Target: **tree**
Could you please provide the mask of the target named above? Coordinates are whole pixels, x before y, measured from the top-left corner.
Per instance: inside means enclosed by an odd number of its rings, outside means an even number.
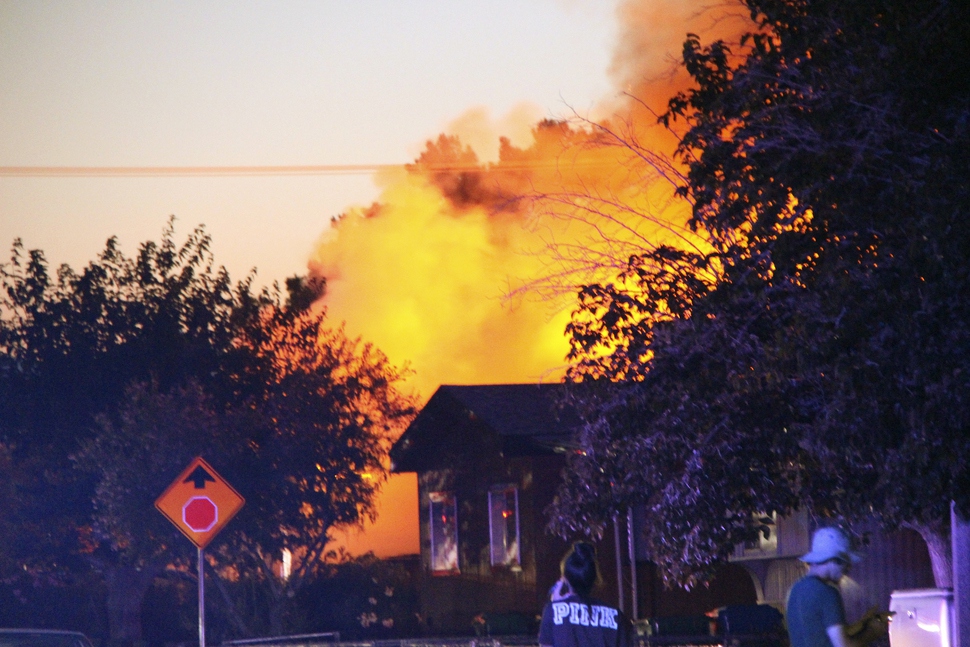
[[[101,255],[79,274],[63,265],[52,279],[41,251],[26,252],[16,241],[10,263],[3,266],[0,329],[0,440],[10,444],[14,463],[33,488],[17,496],[21,543],[10,551],[17,564],[36,572],[66,572],[92,566],[106,576],[113,640],[138,640],[140,599],[162,567],[182,568],[189,562],[179,535],[151,506],[155,498],[193,456],[204,453],[249,499],[236,534],[225,536],[238,551],[223,550],[219,573],[249,576],[245,568],[269,567],[285,547],[304,552],[310,564],[322,551],[333,523],[350,523],[371,512],[373,494],[384,474],[381,458],[389,435],[410,412],[412,403],[395,389],[400,375],[377,350],[322,327],[325,312],[312,310],[325,284],[299,277],[287,280],[285,301],[276,288],[253,291],[251,276],[234,286],[223,268],[216,269],[205,230],[198,228],[182,246],[175,246],[171,222],[159,243],[144,243],[133,260],[126,257],[112,238]],[[274,600],[278,608],[300,580],[282,583]],[[278,584],[259,571],[259,584]]]
[[[112,641],[126,643],[142,640],[141,625],[142,601],[153,582],[168,566],[178,573],[189,573],[194,560],[192,546],[169,521],[154,508],[154,501],[194,456],[204,455],[221,467],[238,461],[246,442],[245,434],[217,412],[215,404],[195,380],[162,393],[157,384],[133,383],[110,415],[98,415],[95,433],[81,444],[73,459],[79,470],[94,476],[93,509],[87,540],[87,556],[108,583],[107,609]]]
[[[52,275],[41,250],[26,251],[19,239],[13,246],[10,262],[0,266],[0,439],[11,447],[13,459],[23,477],[17,521],[19,541],[9,547],[12,559],[31,572],[81,568],[84,528],[89,524],[93,480],[71,468],[70,456],[93,433],[95,416],[115,407],[132,381],[156,382],[165,390],[195,375],[205,380],[209,391],[222,402],[242,400],[259,381],[258,357],[235,343],[243,330],[258,334],[258,313],[272,295],[251,291],[252,276],[234,286],[224,269],[216,267],[209,249],[210,239],[200,226],[178,247],[174,241],[174,221],[169,222],[159,243],[142,243],[135,258],[126,257],[113,237],[99,256],[79,273],[64,264]]]
[[[375,516],[374,498],[386,474],[386,452],[415,412],[413,399],[397,390],[403,375],[388,364],[386,357],[370,345],[346,337],[342,329],[330,330],[323,327],[323,313],[307,313],[276,329],[259,351],[270,357],[274,372],[265,391],[249,401],[238,425],[249,429],[243,468],[236,470],[247,485],[247,505],[240,514],[238,527],[214,548],[218,568],[244,574],[268,588],[266,608],[235,610],[236,630],[249,634],[259,627],[277,636],[286,628],[284,614],[289,601],[320,571],[333,528],[339,525],[354,524]],[[281,577],[278,564],[284,551],[293,557],[289,573]]]
[[[692,203],[691,228],[710,246],[710,254],[663,247],[633,257],[619,280],[585,287],[572,325],[574,380],[594,383],[595,397],[580,396],[589,420],[583,440],[585,456],[576,456],[555,510],[557,529],[590,527],[604,511],[643,503],[650,509],[649,545],[672,581],[699,582],[738,544],[764,530],[755,513],[789,513],[802,506],[816,516],[853,522],[872,517],[886,528],[910,525],[928,541],[938,585],[948,585],[948,503],[953,500],[964,515],[970,512],[970,409],[966,398],[970,365],[970,284],[964,250],[969,249],[967,159],[970,77],[958,67],[970,46],[970,8],[943,0],[859,2],[750,0],[745,3],[758,27],[735,53],[722,41],[705,47],[692,35],[684,44],[684,63],[695,85],[672,99],[662,121],[686,124],[677,153],[688,170],[681,194]]]
[[[248,637],[260,631],[278,635],[285,630],[285,613],[291,600],[320,570],[332,529],[339,524],[352,524],[374,514],[373,501],[385,472],[383,461],[390,441],[413,410],[413,403],[394,389],[399,375],[379,352],[345,337],[341,331],[322,329],[323,313],[302,315],[280,327],[261,348],[277,372],[265,390],[238,407],[220,408],[195,381],[165,394],[155,385],[133,384],[113,419],[101,415],[97,432],[74,457],[78,466],[96,477],[93,559],[105,559],[102,568],[110,577],[127,579],[125,603],[118,606],[119,624],[130,628],[121,638],[137,639],[141,595],[164,567],[191,573],[194,549],[167,520],[153,509],[153,502],[192,457],[203,454],[245,496],[245,507],[207,550],[209,562],[219,576],[215,581],[235,632]],[[258,590],[258,606],[238,594],[241,583]],[[292,570],[285,576],[279,572],[285,550],[294,556]]]

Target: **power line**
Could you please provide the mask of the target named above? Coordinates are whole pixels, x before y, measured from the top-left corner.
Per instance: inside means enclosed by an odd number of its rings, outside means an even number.
[[[403,168],[404,165],[378,164],[367,165],[290,165],[268,166],[0,166],[0,176],[5,177],[179,177],[262,176],[333,175],[371,174],[384,169]]]
[[[58,177],[225,177],[248,176],[310,176],[371,174],[385,170],[412,168],[434,173],[461,172],[470,173],[513,172],[560,168],[560,160],[526,161],[479,164],[472,163],[424,164],[287,165],[241,166],[0,166],[0,177],[22,177],[29,178]],[[573,160],[561,166],[574,168],[579,167],[603,166],[604,164]]]

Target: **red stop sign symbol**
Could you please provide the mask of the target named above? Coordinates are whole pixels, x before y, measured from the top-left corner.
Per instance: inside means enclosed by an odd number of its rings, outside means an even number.
[[[183,520],[187,527],[196,532],[206,532],[213,528],[218,520],[218,508],[214,502],[206,496],[194,496],[187,501],[183,507],[182,512]]]

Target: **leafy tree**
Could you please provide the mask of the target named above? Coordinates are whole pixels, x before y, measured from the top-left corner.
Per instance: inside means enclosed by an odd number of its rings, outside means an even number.
[[[324,313],[311,308],[324,289],[323,282],[295,277],[287,281],[285,302],[277,290],[252,291],[252,276],[234,286],[223,268],[216,269],[205,230],[198,228],[182,246],[175,246],[171,222],[159,243],[144,243],[133,260],[125,256],[112,238],[101,255],[79,274],[63,265],[52,279],[42,254],[15,243],[11,262],[3,267],[0,330],[0,439],[12,446],[12,462],[31,486],[17,493],[17,522],[24,525],[21,544],[11,547],[10,557],[32,572],[66,572],[92,566],[105,575],[113,640],[138,640],[140,600],[162,567],[183,573],[191,562],[190,545],[153,508],[153,501],[194,455],[203,454],[246,495],[248,505],[210,557],[221,576],[246,577],[272,589],[269,626],[279,627],[284,603],[313,569],[334,523],[352,523],[372,512],[372,497],[384,474],[382,457],[391,432],[411,410],[412,402],[395,389],[400,375],[377,350],[322,326]],[[283,580],[269,576],[284,547],[298,554],[296,577]]]
[[[206,381],[207,389],[223,402],[239,401],[259,384],[258,357],[235,343],[243,330],[258,334],[258,311],[272,299],[268,293],[252,293],[251,279],[233,286],[225,270],[216,267],[209,250],[210,238],[200,227],[179,247],[174,243],[174,222],[169,223],[159,243],[144,242],[133,259],[124,255],[113,237],[99,256],[79,273],[64,264],[52,275],[40,250],[26,251],[19,240],[14,243],[10,262],[0,266],[0,440],[8,444],[23,479],[19,493],[18,542],[9,546],[9,555],[32,572],[81,568],[84,530],[89,523],[93,480],[71,468],[70,455],[93,434],[95,416],[116,406],[132,381],[156,382],[165,390],[195,375]]]
[[[284,613],[292,597],[319,573],[334,526],[358,523],[375,515],[374,498],[386,472],[385,459],[389,445],[414,414],[414,402],[396,389],[402,374],[388,364],[386,357],[370,345],[346,337],[342,329],[324,329],[322,313],[304,315],[277,329],[259,351],[270,356],[274,373],[263,394],[247,402],[247,409],[237,424],[249,430],[241,477],[246,486],[247,505],[241,513],[237,529],[215,547],[215,555],[221,568],[231,567],[269,588],[266,607],[238,610],[233,616],[238,631],[249,635],[258,628],[276,635],[286,629]],[[292,555],[292,565],[286,577],[280,576],[279,561],[284,551]]]
[[[203,454],[220,466],[238,461],[246,440],[245,434],[217,413],[214,403],[196,381],[161,393],[157,384],[133,383],[111,415],[97,416],[95,435],[83,442],[73,458],[77,467],[94,476],[93,510],[88,540],[88,558],[104,576],[108,586],[108,612],[113,641],[136,641],[142,639],[141,626],[142,602],[153,581],[168,567],[185,574],[192,572],[194,548],[169,521],[154,508],[154,502],[193,457]]]
[[[735,52],[723,41],[704,46],[692,35],[684,44],[684,63],[695,85],[672,99],[662,121],[685,124],[677,153],[688,170],[681,194],[692,203],[691,226],[711,252],[662,247],[634,256],[617,281],[585,287],[572,325],[574,380],[594,383],[595,398],[581,396],[589,421],[583,441],[586,455],[576,457],[554,511],[558,530],[595,526],[604,511],[642,503],[649,507],[649,544],[670,578],[683,584],[701,580],[740,543],[764,530],[753,512],[788,514],[797,508],[849,523],[872,517],[888,528],[910,525],[928,541],[938,585],[949,584],[948,508],[953,499],[963,514],[970,513],[970,409],[966,395],[970,373],[970,278],[965,258],[970,241],[967,224],[970,77],[959,67],[970,49],[970,7],[941,0],[859,2],[746,0],[757,27]]]

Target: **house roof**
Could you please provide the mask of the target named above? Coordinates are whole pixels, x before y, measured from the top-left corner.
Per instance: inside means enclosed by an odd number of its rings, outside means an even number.
[[[503,384],[499,385],[441,385],[391,450],[391,456],[395,471],[420,471],[435,462],[433,456],[445,444],[456,441],[462,435],[493,433],[500,441],[503,454],[508,456],[549,454],[565,451],[575,446],[580,426],[580,419],[574,410],[561,404],[567,384]]]

